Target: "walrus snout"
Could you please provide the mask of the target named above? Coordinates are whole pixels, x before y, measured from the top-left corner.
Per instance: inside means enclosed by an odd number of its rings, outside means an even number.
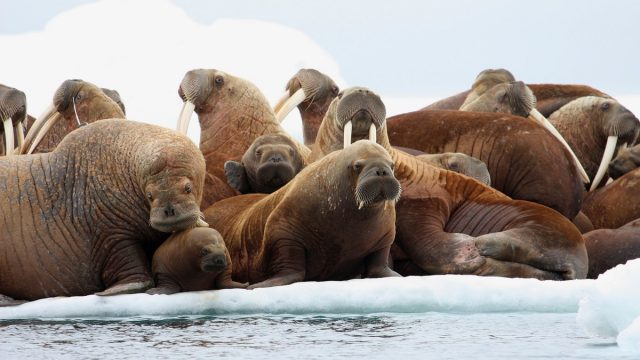
[[[347,89],[343,92],[338,104],[336,111],[337,120],[344,126],[347,122],[351,121],[353,126],[353,134],[359,136],[363,136],[367,134],[371,124],[374,124],[377,129],[381,127],[386,117],[386,109],[384,104],[378,95],[366,88],[356,87]]]
[[[224,252],[220,253],[212,253],[207,255],[202,258],[201,265],[201,270],[205,272],[221,271],[227,268],[228,263]]]
[[[356,164],[355,167],[362,166],[362,169],[358,178],[355,194],[356,203],[359,209],[370,206],[374,204],[391,200],[396,201],[400,198],[401,187],[399,182],[395,177],[391,166],[382,161],[373,161],[366,165]]]
[[[272,187],[280,187],[290,181],[294,177],[296,172],[290,164],[279,157],[262,164],[258,169],[256,176],[259,183]]]

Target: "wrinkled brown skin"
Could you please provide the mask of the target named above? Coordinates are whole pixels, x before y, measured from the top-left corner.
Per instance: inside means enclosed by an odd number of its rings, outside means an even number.
[[[224,166],[227,183],[242,194],[251,193],[264,193],[269,194],[281,188],[300,172],[304,166],[304,160],[299,152],[295,143],[287,136],[277,135],[262,135],[256,139],[243,156],[241,163],[231,160],[226,162]]]
[[[419,159],[438,167],[468,176],[477,180],[488,186],[491,186],[490,175],[484,162],[462,153],[444,153],[440,154],[424,154],[415,156]]]
[[[589,96],[577,99],[567,104],[552,114],[548,119],[561,134],[579,159],[590,179],[594,178],[604,152],[608,136],[618,135],[616,149],[621,148],[624,143],[633,144],[640,132],[640,121],[630,111],[613,99]],[[605,175],[601,182],[600,186],[606,183],[609,177]]]
[[[609,165],[608,170],[608,175],[614,180],[631,171],[639,167],[640,165],[640,144],[635,146],[626,148],[619,148],[616,156]]]
[[[198,69],[187,72],[181,83],[178,92],[183,101],[191,101],[195,106],[195,111],[198,116],[201,130],[199,147],[205,158],[207,169],[207,175],[205,181],[205,191],[201,207],[204,209],[219,200],[238,195],[238,191],[229,186],[224,171],[224,163],[229,160],[239,161],[245,152],[259,136],[267,134],[277,134],[288,135],[276,120],[273,111],[264,96],[256,86],[245,80],[214,69]],[[299,147],[299,152],[305,156],[309,151]]]
[[[588,194],[584,200],[582,211],[588,216],[596,229],[606,228],[609,229],[615,229],[622,226],[627,223],[640,217],[640,193],[638,190],[640,187],[640,169],[636,169],[619,178],[611,183]]]
[[[331,78],[324,74],[314,69],[300,69],[288,82],[286,88],[291,96],[302,87],[307,95],[303,102],[298,105],[298,109],[301,115],[303,126],[303,134],[304,144],[308,146],[313,145],[320,125],[330,103],[339,94],[339,88]]]
[[[0,160],[0,228],[0,293],[15,299],[28,300],[58,296],[76,296],[97,293],[104,295],[145,291],[153,285],[149,263],[153,251],[171,232],[193,227],[198,219],[205,167],[201,153],[189,139],[165,128],[135,122],[112,119],[97,122],[71,132],[52,153],[5,157]]]
[[[57,110],[63,117],[52,127],[35,149],[33,153],[38,153],[51,152],[62,140],[66,135],[79,127],[74,110],[73,103],[74,97],[79,120],[81,124],[88,124],[100,120],[112,118],[124,119],[125,115],[117,103],[104,93],[102,89],[91,83],[81,80],[74,79],[64,81],[56,91],[53,97],[53,103]]]
[[[572,220],[581,208],[584,188],[570,155],[563,145],[541,126],[530,120],[511,115],[502,114],[440,110],[424,110],[390,117],[387,121],[389,141],[394,145],[412,148],[429,153],[458,152],[466,154],[482,161],[487,165],[491,178],[492,187],[514,199],[532,201],[552,208]]]
[[[585,278],[587,271],[587,255],[582,236],[572,223],[555,211],[544,206],[524,201],[513,200],[493,189],[465,176],[449,171],[441,170],[391,147],[387,136],[386,123],[377,130],[377,140],[391,155],[395,164],[394,173],[401,183],[403,190],[401,198],[397,205],[396,237],[392,253],[395,270],[404,275],[445,274],[471,274],[491,276],[528,277],[543,279],[566,279]],[[334,133],[341,126],[329,125],[331,121],[345,122],[337,119],[331,110],[339,107],[332,104],[321,126],[313,151],[327,154],[342,147],[342,142],[330,141],[341,138],[342,133]],[[358,133],[354,131],[353,140],[368,136],[365,132]]]
[[[472,101],[466,101],[460,108],[461,111],[471,111],[484,112],[505,113],[525,117],[529,116],[530,111],[535,107],[536,100],[531,90],[521,81],[515,81],[495,85],[478,96]]]
[[[283,285],[299,281],[317,281],[350,279],[357,276],[370,277],[397,276],[388,266],[389,251],[395,234],[395,211],[392,200],[374,202],[358,211],[354,189],[370,180],[368,169],[381,164],[390,170],[391,160],[385,150],[369,141],[351,145],[347,150],[334,153],[307,167],[283,188],[269,195],[259,194],[249,194],[219,201],[204,211],[205,220],[222,234],[233,261],[233,280],[252,283],[249,288]],[[365,164],[359,174],[355,169],[355,161]],[[392,176],[385,178],[400,189],[397,181]]]
[[[156,287],[147,291],[148,294],[172,294],[177,292],[235,288],[246,288],[248,284],[241,284],[231,280],[232,268],[231,259],[221,236],[216,230],[205,227],[198,227],[174,233],[157,249],[153,256],[152,265],[152,272]]]
[[[536,108],[540,113],[546,117],[550,116],[552,113],[568,103],[580,97],[587,96],[597,96],[610,98],[610,96],[594,88],[584,85],[556,84],[526,84],[533,92],[536,98]],[[425,107],[421,110],[457,110],[461,107],[471,90],[468,90],[438,101]]]
[[[17,148],[18,142],[17,127],[19,122],[25,120],[26,104],[26,95],[21,91],[17,89],[0,84],[0,122],[8,118],[12,119],[14,130],[14,143]],[[5,155],[5,149],[4,128],[0,127],[0,156]],[[28,119],[27,122],[22,124],[23,130],[25,134],[34,119],[28,115]]]
[[[584,236],[589,256],[589,267],[588,278],[594,279],[606,271],[618,265],[623,264],[632,259],[640,258],[640,218],[616,229],[602,229],[593,231],[586,234]]]

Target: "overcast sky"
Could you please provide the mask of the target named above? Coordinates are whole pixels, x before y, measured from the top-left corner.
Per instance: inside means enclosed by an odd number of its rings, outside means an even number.
[[[509,1],[505,0],[415,1],[336,0],[310,1],[289,0],[251,1],[176,0],[175,4],[182,8],[197,22],[208,25],[221,18],[257,19],[274,22],[300,30],[329,52],[339,64],[341,73],[348,84],[368,86],[394,96],[435,96],[457,92],[469,86],[478,72],[489,67],[506,67],[519,78],[528,82],[585,83],[612,94],[640,94],[640,1],[601,1],[565,0]],[[0,34],[14,34],[31,31],[42,30],[47,21],[61,12],[91,1],[81,0],[38,1],[33,0],[0,0]],[[143,17],[140,21],[142,28],[145,21]],[[114,18],[113,27],[119,24]]]

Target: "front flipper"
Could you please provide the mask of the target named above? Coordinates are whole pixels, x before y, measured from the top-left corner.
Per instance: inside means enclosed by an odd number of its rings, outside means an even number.
[[[181,288],[179,284],[175,282],[172,278],[168,276],[163,273],[159,272],[160,273],[155,273],[156,287],[150,289],[146,291],[147,294],[154,295],[168,295],[180,292]]]
[[[216,278],[215,285],[215,289],[228,289],[239,288],[246,289],[249,285],[249,283],[240,283],[232,280],[231,276],[232,272],[230,266],[221,274]]]
[[[224,167],[225,174],[227,178],[227,183],[233,188],[237,190],[242,194],[244,194],[252,192],[251,187],[248,180],[245,168],[243,164],[236,161],[230,160],[225,162]]]
[[[369,278],[394,277],[402,276],[393,270],[389,266],[389,257],[391,245],[386,247],[368,255],[365,259],[365,272],[362,277]],[[390,238],[389,243],[392,243],[395,232],[389,232]]]
[[[270,244],[271,249],[270,254],[267,254],[266,258],[269,262],[267,266],[271,275],[266,280],[250,285],[248,289],[286,285],[297,282],[304,281],[306,273],[306,257],[305,250],[301,243],[297,241],[285,239],[277,239]]]
[[[101,292],[95,293],[95,295],[104,296],[108,296],[124,294],[142,293],[153,286],[153,282],[151,280],[147,281],[141,281],[133,282],[118,284],[112,286]]]
[[[9,306],[14,306],[23,304],[28,302],[29,301],[23,300],[16,300],[10,297],[0,294],[0,307]]]
[[[101,296],[107,296],[123,294],[142,293],[154,286],[154,282],[151,276],[146,254],[138,241],[131,239],[126,239],[117,234],[112,237],[105,239],[102,243],[102,250],[106,253],[101,276],[106,289],[95,294]]]

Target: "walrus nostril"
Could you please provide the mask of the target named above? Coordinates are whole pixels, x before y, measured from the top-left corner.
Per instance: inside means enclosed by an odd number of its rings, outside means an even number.
[[[389,174],[387,170],[385,169],[377,169],[376,171],[376,175],[379,176],[387,176]]]
[[[164,212],[165,216],[168,217],[175,216],[175,210],[171,204],[169,204],[165,207]]]
[[[224,256],[219,256],[214,260],[214,264],[220,266],[225,266],[226,264],[226,260]]]
[[[275,154],[271,156],[269,160],[274,163],[278,163],[283,161],[284,160],[281,154]]]

